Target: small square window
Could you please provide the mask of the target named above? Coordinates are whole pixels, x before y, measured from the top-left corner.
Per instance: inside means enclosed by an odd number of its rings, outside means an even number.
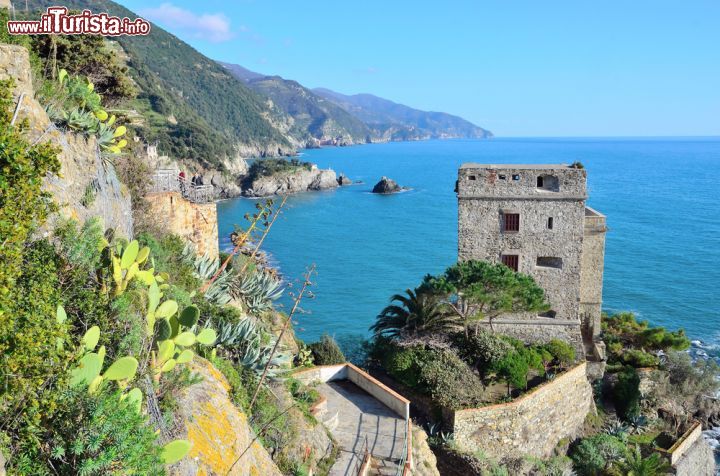
[[[506,180],[506,176],[507,175],[501,174],[497,177],[501,180]]]
[[[469,180],[474,181],[476,180],[476,176],[475,175],[472,175],[468,176],[468,178]]]
[[[519,256],[517,255],[502,255],[501,260],[504,265],[512,269],[516,272],[518,271],[519,261]]]
[[[503,216],[503,231],[508,232],[519,232],[519,213],[504,213]]]
[[[520,179],[520,175],[518,174],[513,174],[512,176],[512,180],[515,181],[519,181]]]

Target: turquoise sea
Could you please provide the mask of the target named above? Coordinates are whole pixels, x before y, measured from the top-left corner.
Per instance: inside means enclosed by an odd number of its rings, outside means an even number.
[[[588,170],[589,205],[608,216],[603,307],[609,312],[630,310],[652,323],[672,328],[684,327],[694,343],[695,352],[720,356],[720,219],[720,138],[636,139],[509,139],[457,140],[392,143],[305,151],[302,158],[365,183],[325,192],[304,193],[291,197],[264,245],[288,282],[298,283],[307,265],[317,265],[313,299],[302,302],[307,313],[296,316],[296,329],[300,338],[310,342],[327,332],[346,345],[368,335],[368,327],[393,294],[417,285],[426,273],[440,273],[457,258],[457,208],[454,187],[458,167],[462,162],[499,163],[569,163],[580,160]],[[221,247],[227,248],[234,223],[244,225],[243,215],[254,208],[255,200],[237,199],[219,203]],[[368,193],[383,174],[413,189],[390,197]]]

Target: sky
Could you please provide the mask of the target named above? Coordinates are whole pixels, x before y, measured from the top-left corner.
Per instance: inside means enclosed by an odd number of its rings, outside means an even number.
[[[446,112],[460,116],[501,136],[549,137],[632,136],[720,136],[720,0],[690,0],[682,2],[661,0],[605,1],[518,1],[454,0],[436,1],[374,0],[352,1],[278,0],[190,1],[120,0],[120,3],[180,37],[207,56],[222,61],[239,64],[251,70],[295,80],[308,87],[326,87],[346,94],[369,93],[420,109]]]

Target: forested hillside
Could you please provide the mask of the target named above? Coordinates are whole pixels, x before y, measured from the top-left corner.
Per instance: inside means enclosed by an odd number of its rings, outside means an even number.
[[[437,138],[485,138],[492,137],[492,133],[473,124],[465,119],[442,112],[431,112],[418,110],[398,103],[369,94],[346,95],[324,88],[315,88],[313,92],[335,103],[368,125],[377,137],[395,141]]]
[[[122,36],[116,39],[127,55],[125,59],[131,76],[138,88],[137,98],[128,106],[138,110],[144,118],[137,132],[148,142],[157,142],[161,151],[177,158],[197,160],[205,165],[221,167],[223,157],[234,157],[240,149],[246,155],[282,155],[291,153],[294,149],[287,139],[272,123],[273,119],[282,122],[282,115],[269,109],[260,98],[218,64],[201,54],[184,42],[154,24],[151,35],[134,37]],[[90,9],[94,11],[105,11],[122,17],[137,18],[136,14],[112,1],[104,0],[68,0],[60,1],[32,0],[28,2],[30,9],[40,10],[52,5],[62,4],[72,9]]]
[[[291,133],[299,139],[304,140],[312,138],[322,141],[335,141],[341,144],[369,142],[371,133],[369,128],[361,121],[334,103],[319,96],[297,82],[277,76],[265,76],[248,70],[238,65],[220,63],[237,78],[246,82],[247,86],[257,93],[270,99],[274,105],[294,119]]]

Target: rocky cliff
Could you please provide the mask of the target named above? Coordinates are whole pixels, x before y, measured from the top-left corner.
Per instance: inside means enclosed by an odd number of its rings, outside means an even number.
[[[0,79],[13,78],[15,82],[14,95],[16,103],[20,102],[18,109],[17,122],[27,120],[29,138],[33,141],[48,141],[59,147],[59,157],[61,164],[61,172],[59,176],[47,176],[45,186],[53,195],[60,208],[60,215],[72,218],[82,222],[91,217],[101,217],[106,227],[113,227],[121,236],[132,237],[133,231],[130,197],[126,187],[119,182],[112,164],[100,158],[99,148],[94,138],[61,130],[53,125],[42,106],[35,100],[28,51],[21,46],[0,44]]]
[[[290,172],[284,172],[278,173],[268,176],[259,177],[247,184],[243,191],[243,195],[250,197],[260,197],[309,191],[325,190],[335,188],[339,186],[336,174],[333,170],[326,170],[314,168],[309,170],[303,168]]]
[[[231,401],[228,393],[230,386],[224,376],[208,361],[195,357],[191,369],[203,379],[200,383],[189,386],[178,402],[178,417],[181,435],[193,444],[188,456],[171,468],[170,474],[178,476],[204,475],[263,476],[282,475],[267,452],[255,438],[245,413],[241,412]]]

